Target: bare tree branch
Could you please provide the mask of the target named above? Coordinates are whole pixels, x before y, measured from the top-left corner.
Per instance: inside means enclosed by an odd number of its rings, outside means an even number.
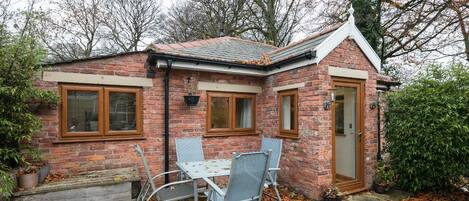
[[[451,10],[453,10],[456,14],[459,27],[462,35],[465,48],[466,60],[469,61],[469,28],[468,24],[469,12],[469,5],[464,3],[464,1],[454,1],[450,0],[448,3]]]
[[[143,39],[150,38],[157,39],[157,32],[162,20],[162,16],[160,10],[160,4],[159,0],[117,0],[106,2],[103,7],[105,11],[101,17],[101,21],[106,27],[105,32],[106,42],[103,46],[104,51],[113,53],[135,51],[140,47],[144,47],[144,43]]]
[[[264,41],[276,46],[284,46],[290,43],[294,35],[298,30],[301,20],[305,14],[305,11],[301,1],[297,0],[290,0],[286,1],[276,0],[251,0],[248,5],[250,13],[253,17],[250,18],[250,23],[255,27],[251,33],[256,39]]]
[[[469,14],[467,6],[467,0],[406,0],[402,1],[394,0],[383,0],[377,1],[380,14],[381,34],[381,43],[379,50],[383,62],[392,58],[401,57],[414,52],[425,52],[427,56],[433,53],[443,55],[461,55],[460,52],[467,54],[469,47],[468,25]],[[357,0],[309,0],[307,5],[321,4],[321,10],[318,16],[319,20],[324,21],[323,25],[311,31],[319,30],[336,23],[343,22],[347,19],[346,5]],[[456,45],[454,41],[463,41],[464,46]],[[422,55],[422,59],[429,59],[429,58]]]
[[[172,42],[187,41],[197,39],[219,37],[222,31],[223,35],[234,36],[239,36],[252,29],[248,22],[249,14],[246,5],[248,0],[191,0],[172,7],[168,13],[167,20],[162,28],[164,31],[162,41],[167,42]]]
[[[89,0],[85,1],[79,0],[64,0],[60,1],[54,2],[59,10],[50,10],[42,21],[42,31],[44,34],[41,38],[43,42],[49,50],[50,55],[52,60],[65,60],[82,58],[97,54],[96,47],[103,37],[103,25],[100,19],[102,15],[102,0]]]

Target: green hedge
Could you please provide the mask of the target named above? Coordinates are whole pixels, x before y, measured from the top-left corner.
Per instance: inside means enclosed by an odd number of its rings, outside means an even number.
[[[446,188],[453,182],[459,179],[469,168],[469,67],[459,64],[444,68],[437,66],[431,67],[426,75],[421,77],[411,84],[396,92],[389,93],[386,97],[387,106],[385,110],[386,121],[385,126],[387,150],[390,154],[391,163],[399,177],[398,184],[404,189],[412,191],[441,190]]]

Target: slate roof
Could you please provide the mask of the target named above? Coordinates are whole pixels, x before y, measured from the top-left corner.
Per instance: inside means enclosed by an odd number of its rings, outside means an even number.
[[[263,66],[278,62],[301,54],[307,51],[314,49],[337,29],[340,27],[341,24],[312,35],[302,40],[284,47],[279,48],[268,44],[246,40],[234,37],[228,37],[228,36],[216,38],[171,44],[151,44],[148,49],[158,53],[163,53],[172,55],[181,56],[211,60],[230,62],[245,64],[254,64],[259,66]]]
[[[262,43],[226,36],[217,38],[187,42],[170,44],[154,44],[150,46],[150,49],[156,52],[160,52],[173,55],[184,56],[214,60],[242,63],[247,63],[259,60],[268,52],[275,50],[277,47]]]

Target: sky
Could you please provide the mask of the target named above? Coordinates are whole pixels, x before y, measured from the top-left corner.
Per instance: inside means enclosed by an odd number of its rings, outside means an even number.
[[[12,0],[11,3],[11,9],[15,9],[13,10],[24,8],[28,5],[29,0]],[[166,10],[166,9],[171,7],[177,0],[160,0],[162,8],[162,10]],[[47,8],[52,8],[51,0],[37,0],[37,3],[38,7]]]
[[[14,10],[25,9],[28,5],[29,0],[11,0],[11,2],[10,9]],[[46,9],[53,9],[54,4],[50,3],[54,0],[35,0],[37,1],[36,6],[37,8]],[[163,12],[165,12],[175,4],[178,0],[164,0],[160,0],[161,7]],[[295,35],[292,42],[300,40],[306,37],[307,36],[304,32],[300,32],[296,34]],[[179,0],[179,1],[183,1],[181,0]]]

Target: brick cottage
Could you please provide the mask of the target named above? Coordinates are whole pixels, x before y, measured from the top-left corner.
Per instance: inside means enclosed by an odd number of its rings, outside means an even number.
[[[259,150],[262,136],[283,138],[280,180],[313,198],[317,198],[322,186],[336,184],[343,191],[353,192],[366,189],[371,185],[376,163],[378,123],[377,111],[373,106],[377,100],[378,89],[388,89],[396,83],[379,73],[381,64],[379,58],[356,27],[352,16],[344,24],[310,36],[305,39],[282,48],[232,37],[223,37],[197,41],[172,44],[153,44],[145,51],[95,57],[51,64],[35,82],[37,87],[58,92],[61,102],[57,108],[38,111],[44,127],[34,140],[44,159],[51,163],[52,171],[73,174],[86,171],[138,166],[143,174],[141,160],[132,149],[136,143],[144,148],[151,167],[155,173],[175,168],[175,152],[174,139],[179,137],[202,136],[205,158],[229,158],[233,152],[245,152]],[[183,97],[190,95],[201,97],[196,105],[188,106]]]

